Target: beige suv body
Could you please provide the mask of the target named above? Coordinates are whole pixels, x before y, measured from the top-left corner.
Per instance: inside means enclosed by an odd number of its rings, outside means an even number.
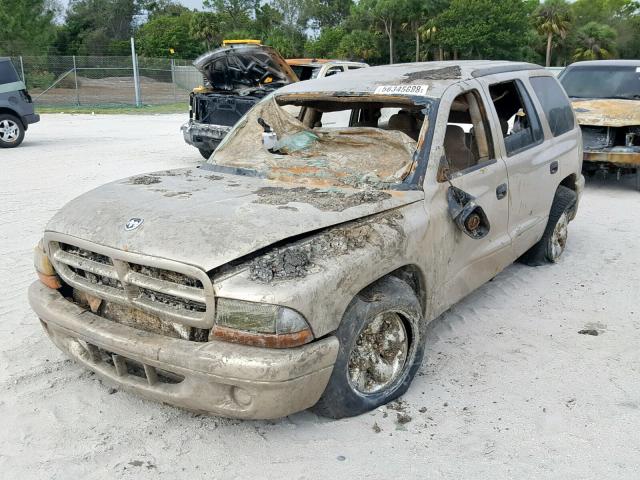
[[[565,247],[567,224],[575,215],[582,187],[580,132],[566,97],[553,76],[534,65],[505,62],[443,62],[373,67],[323,79],[291,84],[258,103],[232,130],[209,161],[199,168],[145,174],[105,185],[70,202],[49,223],[35,257],[40,280],[29,288],[29,301],[56,345],[109,381],[152,399],[194,410],[241,418],[266,418],[282,416],[315,405],[317,412],[335,418],[362,413],[406,392],[424,353],[426,324],[517,259],[533,264],[557,261]],[[323,114],[349,111],[347,124],[322,127]]]

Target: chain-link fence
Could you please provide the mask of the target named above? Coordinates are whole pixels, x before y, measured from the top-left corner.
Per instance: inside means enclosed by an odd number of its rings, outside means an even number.
[[[130,56],[25,56],[11,57],[36,104],[43,105],[69,106],[73,105],[96,106],[137,105],[155,105],[188,102],[188,94],[195,87],[203,84],[203,76],[191,64],[190,60],[167,58],[152,58],[136,57],[136,61]]]

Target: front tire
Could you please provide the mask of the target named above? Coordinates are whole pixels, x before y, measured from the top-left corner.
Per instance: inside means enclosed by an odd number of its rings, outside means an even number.
[[[548,263],[555,263],[558,261],[565,249],[568,236],[568,224],[571,217],[571,211],[575,206],[577,198],[576,193],[572,190],[563,186],[559,186],[556,192],[549,216],[548,222],[542,237],[536,244],[521,257],[521,261],[530,266],[539,266]]]
[[[9,114],[0,114],[0,148],[14,148],[20,145],[24,139],[25,131],[24,126],[18,118]]]
[[[385,404],[405,393],[419,368],[424,354],[425,342],[425,323],[420,302],[409,285],[396,277],[387,276],[359,293],[350,304],[336,333],[341,347],[331,376],[325,391],[313,410],[320,415],[336,419],[358,415]]]

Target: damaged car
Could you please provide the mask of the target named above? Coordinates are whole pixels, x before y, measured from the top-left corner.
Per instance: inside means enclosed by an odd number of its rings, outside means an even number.
[[[586,174],[592,175],[599,171],[606,173],[613,173],[619,177],[625,173],[636,173],[638,190],[640,187],[640,60],[603,60],[579,62],[569,66],[561,73],[560,80],[571,100],[582,131],[584,151],[584,170]]]
[[[32,99],[28,92],[24,83],[19,76],[10,58],[6,57],[0,57],[0,148],[15,148],[23,142],[27,128],[31,124],[39,122],[40,117],[35,111]]]
[[[181,128],[185,142],[196,147],[204,158],[208,159],[221,141],[239,119],[260,100],[275,90],[287,84],[298,81],[296,74],[275,49],[250,41],[226,41],[222,48],[203,54],[192,63],[202,73],[206,84],[195,89],[190,95],[189,119]]]
[[[407,391],[423,360],[428,323],[518,259],[532,266],[560,262],[567,245],[569,222],[575,217],[584,184],[580,133],[568,99],[554,76],[534,64],[491,61],[421,63],[374,67],[286,86],[264,98],[237,123],[208,161],[197,168],[153,172],[108,183],[71,201],[50,220],[34,253],[38,279],[29,287],[29,301],[54,345],[109,383],[154,400],[196,411],[238,418],[277,418],[311,407],[320,414],[334,419],[361,414],[395,399]],[[346,111],[344,124],[324,125],[324,117]]]

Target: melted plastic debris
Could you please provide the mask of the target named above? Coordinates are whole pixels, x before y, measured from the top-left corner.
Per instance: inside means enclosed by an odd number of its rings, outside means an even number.
[[[370,190],[364,190],[349,194],[338,190],[326,190],[314,188],[298,187],[293,188],[271,187],[263,187],[254,192],[259,198],[252,203],[257,203],[273,205],[286,205],[292,202],[303,203],[309,204],[320,210],[327,211],[341,211],[365,203],[372,203],[384,200],[390,198],[390,194],[382,191]]]
[[[397,231],[402,230],[399,221],[404,217],[398,212],[393,212],[366,223],[358,224],[346,227],[331,229],[315,237],[308,242],[300,245],[278,248],[250,262],[249,268],[251,279],[267,283],[276,280],[282,280],[303,277],[319,268],[316,263],[323,258],[339,256],[354,250],[363,248],[372,242],[375,234],[373,223],[389,226]]]
[[[444,80],[461,78],[461,71],[459,66],[452,66],[436,69],[424,70],[416,72],[411,72],[404,75],[407,79],[402,82],[407,83],[417,80]]]

